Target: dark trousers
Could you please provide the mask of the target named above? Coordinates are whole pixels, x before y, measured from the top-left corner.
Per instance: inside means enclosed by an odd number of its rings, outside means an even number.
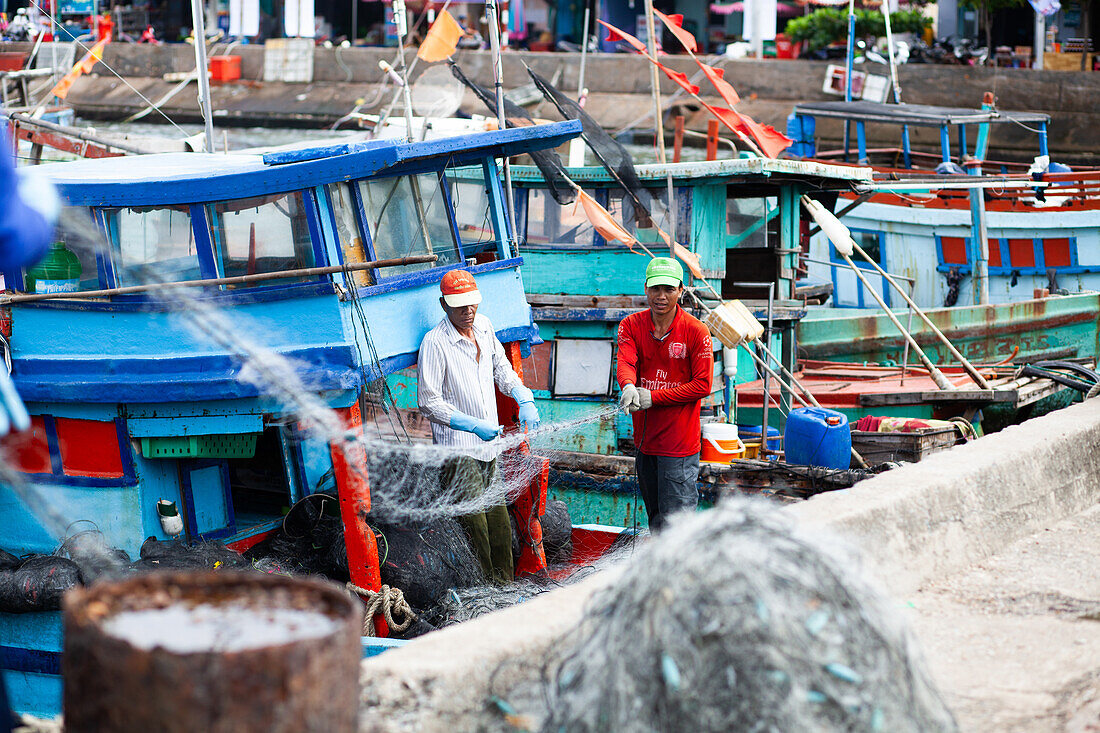
[[[464,529],[487,580],[500,583],[513,581],[514,576],[511,526],[506,505],[499,505],[478,513],[459,517],[458,521]],[[462,456],[445,461],[440,478],[445,486],[453,486],[455,492],[465,496],[474,497],[483,495],[492,482],[496,472],[496,460],[487,463],[467,456]]]
[[[639,488],[646,510],[651,531],[658,531],[665,525],[668,515],[683,510],[694,510],[698,503],[698,492],[696,484],[699,470],[699,454],[683,457],[652,456],[638,451],[636,455],[636,471]]]

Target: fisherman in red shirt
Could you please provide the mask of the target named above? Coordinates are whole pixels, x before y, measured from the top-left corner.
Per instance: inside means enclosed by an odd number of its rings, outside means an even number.
[[[674,258],[653,258],[646,271],[645,289],[649,310],[628,315],[618,327],[617,380],[621,388],[620,407],[632,415],[636,453],[636,471],[651,530],[660,530],[670,513],[697,507],[697,482],[701,439],[700,412],[702,399],[711,393],[713,365],[713,347],[707,328],[678,305],[683,291],[683,268]]]

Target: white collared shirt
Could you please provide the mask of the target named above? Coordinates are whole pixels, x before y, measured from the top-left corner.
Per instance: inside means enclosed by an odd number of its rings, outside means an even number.
[[[492,460],[499,452],[495,445],[497,441],[486,442],[474,434],[450,428],[451,417],[456,411],[488,421],[494,425],[499,425],[494,384],[506,395],[522,384],[509,362],[488,318],[478,313],[472,325],[476,343],[462,335],[446,317],[424,337],[419,351],[417,399],[420,411],[431,423],[434,443],[468,449],[462,452],[480,460]],[[479,345],[482,357],[477,359]]]

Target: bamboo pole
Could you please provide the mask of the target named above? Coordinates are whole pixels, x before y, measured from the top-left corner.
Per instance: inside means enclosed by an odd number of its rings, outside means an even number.
[[[435,262],[438,258],[434,255],[415,255],[403,258],[396,258],[322,267],[304,268],[267,273],[197,280],[156,283],[97,290],[55,293],[31,293],[0,296],[0,305],[5,305],[59,299],[84,299],[142,293],[163,288],[178,287],[201,287],[253,283],[288,278],[313,276]]]

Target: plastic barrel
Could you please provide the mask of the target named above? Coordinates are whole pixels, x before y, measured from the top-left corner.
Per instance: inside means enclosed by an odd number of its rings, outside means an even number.
[[[851,457],[851,433],[846,416],[839,412],[823,408],[807,407],[792,410],[787,419],[784,441],[785,456],[788,463],[821,467],[841,470],[849,468]]]
[[[748,425],[738,425],[739,434],[742,440],[759,443],[761,438],[761,425],[756,425],[752,426]],[[777,428],[769,426],[768,431],[767,449],[774,451],[780,450],[782,442],[781,437],[782,435]]]

